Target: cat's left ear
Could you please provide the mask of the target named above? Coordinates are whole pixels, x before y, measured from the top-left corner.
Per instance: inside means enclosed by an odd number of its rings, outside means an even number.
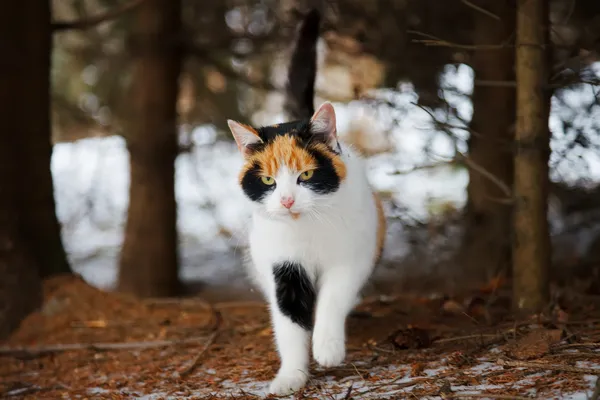
[[[311,118],[310,130],[312,134],[317,136],[320,140],[324,142],[333,149],[338,149],[339,145],[337,139],[336,117],[333,105],[329,102],[325,102],[318,108]]]

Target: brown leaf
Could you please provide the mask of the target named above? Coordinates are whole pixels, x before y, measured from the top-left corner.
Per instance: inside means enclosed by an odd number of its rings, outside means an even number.
[[[562,331],[557,329],[549,330],[540,329],[529,332],[528,334],[507,346],[507,354],[513,358],[520,360],[528,360],[538,358],[546,354],[550,350],[550,346],[560,341],[562,336]]]
[[[409,327],[406,329],[400,329],[391,334],[389,338],[392,343],[396,348],[401,349],[416,349],[425,348],[430,346],[431,342],[429,335],[427,331],[423,329],[415,327]]]
[[[463,306],[456,301],[451,299],[447,299],[442,305],[442,310],[447,313],[456,315],[465,313],[465,310]]]
[[[569,321],[569,314],[560,307],[560,306],[556,305],[553,310],[554,317],[556,322],[560,324],[563,324]]]
[[[480,292],[485,293],[487,294],[496,292],[497,290],[505,284],[506,280],[505,278],[501,276],[497,276],[497,277],[492,278],[487,284],[480,288]]]
[[[425,365],[422,363],[416,362],[411,364],[411,369],[410,376],[413,377],[423,376],[425,375],[423,371],[424,371]]]

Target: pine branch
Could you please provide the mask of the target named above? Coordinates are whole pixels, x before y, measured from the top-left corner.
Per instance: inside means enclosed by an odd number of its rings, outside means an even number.
[[[108,22],[115,19],[141,5],[145,0],[131,0],[124,4],[106,12],[107,13],[80,19],[74,21],[56,22],[52,22],[52,31],[56,32],[68,30],[83,30],[91,28],[103,23]]]

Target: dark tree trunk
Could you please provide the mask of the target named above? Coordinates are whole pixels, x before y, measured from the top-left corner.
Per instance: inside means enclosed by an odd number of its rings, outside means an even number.
[[[551,250],[547,214],[547,205],[549,182],[548,166],[550,135],[548,125],[550,105],[550,95],[545,86],[548,82],[548,73],[549,59],[546,47],[549,42],[549,12],[547,0],[518,0],[517,21],[516,69],[517,87],[517,119],[516,134],[517,150],[515,156],[514,195],[515,199],[514,214],[513,273],[513,287],[514,291],[513,304],[515,309],[525,311],[538,311],[547,304],[549,292],[548,277]]]
[[[50,174],[49,89],[50,32],[50,10],[48,1],[30,0],[4,2],[0,16],[0,38],[11,38],[1,40],[0,83],[0,111],[2,115],[2,129],[0,133],[0,337],[6,337],[27,314],[41,303],[40,270],[45,274],[66,270],[54,209],[52,185]]]
[[[459,255],[459,262],[473,279],[488,279],[493,275],[509,270],[510,266],[510,256],[511,208],[507,203],[510,196],[502,190],[498,184],[471,167],[469,171],[468,198],[465,222],[465,232]],[[469,156],[473,163],[487,171],[510,188],[513,177],[513,155],[511,150],[515,117],[515,88],[481,85],[475,84],[473,98],[474,113],[471,124],[472,131],[469,141]],[[477,4],[498,16],[498,20],[478,11],[474,11],[475,44],[492,44],[513,43],[510,39],[515,27],[514,1],[506,0],[483,0]],[[488,50],[474,50],[472,62],[476,81],[514,81],[514,49],[509,45],[506,49]]]
[[[130,98],[132,102],[127,140],[130,154],[131,177],[130,184],[130,202],[120,263],[119,290],[141,296],[173,296],[179,289],[176,219],[176,208],[174,188],[174,164],[177,152],[176,121],[176,105],[178,90],[178,79],[181,68],[181,49],[174,45],[181,28],[181,0],[147,0],[136,10],[130,50],[135,58]]]
[[[23,66],[11,77],[19,83],[19,90],[13,91],[13,101],[28,109],[28,116],[20,121],[20,133],[15,137],[19,140],[16,150],[21,167],[19,174],[19,202],[22,234],[29,245],[40,269],[40,274],[42,278],[71,271],[66,256],[60,234],[60,228],[57,218],[53,182],[50,166],[52,152],[50,114],[50,74],[52,34],[50,25],[51,15],[49,0],[32,2],[27,6],[21,6],[25,9],[24,18],[20,23],[25,26],[23,30],[23,41],[19,57],[23,62]]]

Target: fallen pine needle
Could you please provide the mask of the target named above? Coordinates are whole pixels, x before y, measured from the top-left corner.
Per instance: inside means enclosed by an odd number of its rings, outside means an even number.
[[[548,370],[564,372],[582,373],[584,374],[597,375],[600,373],[600,369],[575,367],[563,365],[549,364],[536,362],[518,361],[513,361],[500,359],[495,362],[499,365],[515,367],[532,368]]]

